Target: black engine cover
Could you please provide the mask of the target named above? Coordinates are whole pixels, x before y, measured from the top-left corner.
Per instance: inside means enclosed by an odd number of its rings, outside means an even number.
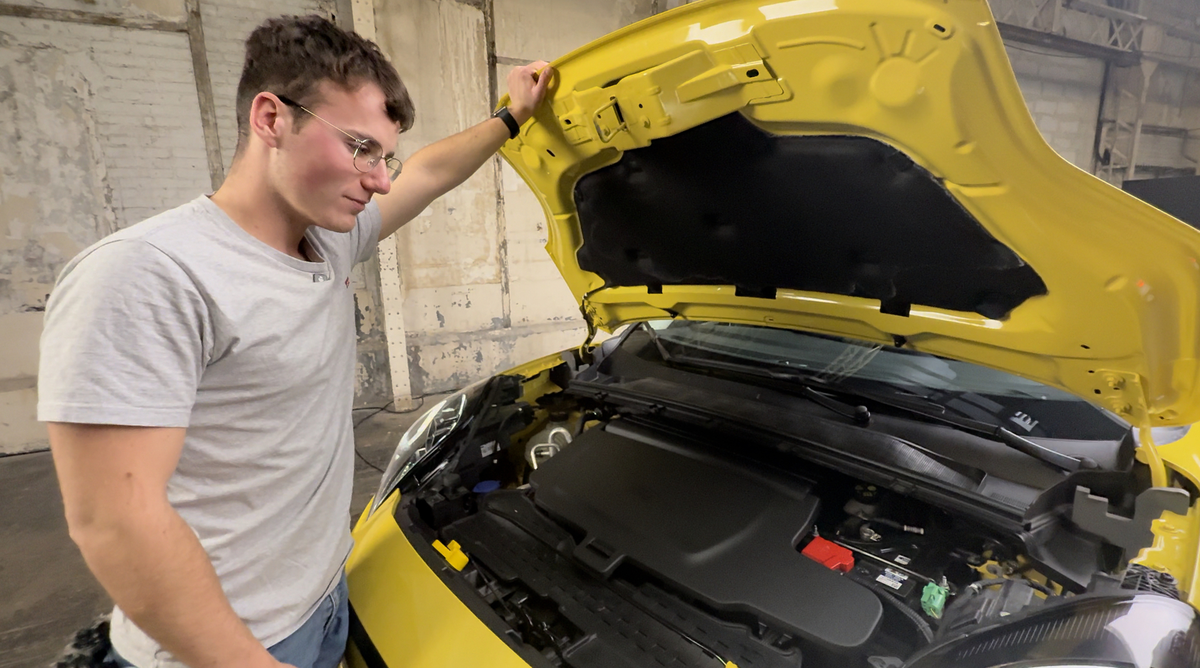
[[[801,555],[795,546],[810,530],[820,504],[805,481],[708,453],[700,448],[623,420],[586,432],[531,475],[536,503],[547,512],[587,533],[575,552],[577,558],[603,576],[611,574],[623,561],[650,571],[685,595],[719,611],[750,613],[801,636],[839,648],[859,647],[869,639],[881,620],[883,606],[874,593]]]

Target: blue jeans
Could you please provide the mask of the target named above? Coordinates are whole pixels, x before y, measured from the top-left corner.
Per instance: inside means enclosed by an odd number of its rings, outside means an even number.
[[[328,596],[323,599],[314,613],[302,626],[285,639],[268,648],[269,653],[280,662],[301,668],[336,668],[345,651],[348,636],[349,624],[348,591],[344,574],[339,584]],[[121,668],[137,668],[117,654],[114,648],[110,657]],[[158,668],[149,666],[139,668]]]

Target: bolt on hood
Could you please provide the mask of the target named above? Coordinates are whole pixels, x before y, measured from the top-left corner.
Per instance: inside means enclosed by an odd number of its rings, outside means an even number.
[[[1072,392],[1145,427],[1200,422],[1196,356],[1200,276],[1200,232],[1072,166],[1049,148],[1031,121],[1009,64],[994,20],[984,0],[708,0],[667,12],[606,36],[558,60],[549,101],[501,152],[541,200],[549,223],[548,250],[592,325],[609,330],[627,322],[674,317],[785,327],[887,343],[998,368]]]

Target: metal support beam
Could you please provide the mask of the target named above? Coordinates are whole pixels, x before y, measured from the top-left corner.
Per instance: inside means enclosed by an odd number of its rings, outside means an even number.
[[[1147,20],[1145,16],[1113,7],[1098,4],[1085,0],[1067,0],[1067,6],[1071,9],[1116,21],[1135,21],[1139,22]]]
[[[409,410],[419,406],[412,395],[406,330],[403,305],[405,294],[399,263],[398,233],[379,241],[377,253],[379,272],[381,310],[387,349],[392,405],[397,410]],[[337,24],[344,29],[352,30],[365,39],[374,41],[376,37],[374,6],[370,0],[337,0],[335,7]]]
[[[501,328],[508,328],[512,326],[511,290],[511,281],[508,252],[507,225],[504,196],[503,171],[498,153],[489,160],[493,173],[496,201],[498,262],[500,270],[501,294]],[[500,58],[497,52],[495,18],[495,0],[482,0],[482,7],[484,26],[484,43],[488,73],[489,109],[495,109],[499,101],[501,83],[499,77]],[[510,58],[507,64],[517,65]]]
[[[1093,151],[1090,172],[1095,175],[1100,173],[1101,164],[1104,159],[1103,153],[1105,136],[1105,109],[1109,90],[1113,85],[1113,67],[1111,62],[1105,62],[1101,84],[1099,102],[1093,140]]]
[[[1157,67],[1157,63],[1150,61],[1143,61],[1141,65],[1142,77],[1142,87],[1138,103],[1132,139],[1132,146],[1128,158],[1129,163],[1125,175],[1125,180],[1131,180],[1135,178],[1137,163],[1144,123],[1145,111],[1152,77]]]
[[[191,54],[205,144],[206,154],[212,189],[216,191],[223,182],[224,176],[223,158],[220,143],[215,101],[199,4],[199,0],[185,0],[185,10],[187,15],[186,28]]]
[[[1050,33],[1006,23],[997,23],[1003,40],[1033,45],[1066,53],[1089,57],[1112,63],[1119,67],[1127,67],[1137,65],[1141,60],[1136,52],[1122,50],[1111,47],[1073,39]]]

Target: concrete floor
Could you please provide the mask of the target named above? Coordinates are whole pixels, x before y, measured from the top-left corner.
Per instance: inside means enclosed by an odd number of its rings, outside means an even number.
[[[111,600],[94,579],[67,533],[61,499],[49,452],[0,457],[0,668],[30,668],[50,665],[76,631],[88,625],[98,615],[111,609]],[[355,411],[355,422],[362,422],[355,430],[356,445],[362,457],[356,459],[353,500],[350,521],[355,521],[379,483],[380,473],[362,460],[384,468],[404,430],[424,412],[421,408],[407,413]],[[426,397],[424,407],[437,402],[441,396]]]

